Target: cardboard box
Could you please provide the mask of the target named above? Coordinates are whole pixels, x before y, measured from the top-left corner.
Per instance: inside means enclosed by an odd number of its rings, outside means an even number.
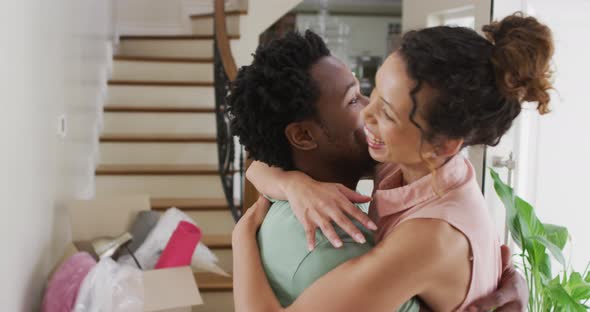
[[[59,264],[78,251],[73,242],[90,240],[100,237],[110,237],[117,236],[129,230],[138,212],[151,209],[149,197],[145,196],[128,196],[105,199],[72,201],[65,204],[69,215],[72,241],[68,245],[62,260]],[[144,295],[145,295],[144,312],[178,312],[191,311],[192,307],[203,303],[191,268],[187,266],[178,268],[143,271]]]

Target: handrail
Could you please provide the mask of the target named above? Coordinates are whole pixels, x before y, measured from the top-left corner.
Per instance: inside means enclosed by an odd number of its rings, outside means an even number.
[[[214,24],[215,34],[214,57],[215,97],[215,105],[217,128],[217,143],[218,149],[219,169],[222,185],[227,202],[233,216],[236,221],[240,218],[245,211],[245,207],[250,207],[257,199],[258,193],[252,184],[244,178],[245,168],[249,167],[250,161],[246,161],[244,165],[243,149],[238,144],[237,149],[229,124],[229,120],[226,114],[225,104],[225,100],[228,90],[228,83],[236,79],[238,70],[231,50],[229,36],[227,32],[225,7],[224,0],[215,0],[214,11]],[[239,183],[240,197],[240,201],[237,206],[234,199],[234,186]],[[239,165],[238,170],[234,170],[234,163],[236,159],[236,149],[239,151],[238,161]],[[238,172],[237,183],[233,173]]]
[[[224,0],[215,0],[214,13],[215,34],[216,40],[216,45],[220,55],[225,72],[230,81],[236,80],[237,72],[237,67],[231,50],[229,38],[227,31],[226,23],[226,19],[225,6]]]

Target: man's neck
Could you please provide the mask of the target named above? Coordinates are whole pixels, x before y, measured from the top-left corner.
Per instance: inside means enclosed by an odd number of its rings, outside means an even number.
[[[361,173],[354,173],[349,170],[349,168],[334,168],[332,164],[327,164],[323,162],[314,161],[309,159],[307,160],[299,159],[301,160],[295,160],[295,165],[296,169],[306,174],[315,180],[321,182],[338,183],[342,184],[350,189],[355,190],[358,183],[361,177]]]

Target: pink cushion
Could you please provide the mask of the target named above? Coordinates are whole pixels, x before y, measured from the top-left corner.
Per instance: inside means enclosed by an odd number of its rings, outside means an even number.
[[[190,265],[193,254],[201,238],[201,232],[199,228],[193,224],[185,221],[180,221],[176,229],[173,233],[154,268],[157,269],[176,267],[185,266]]]
[[[49,281],[44,297],[42,305],[42,312],[71,312],[76,302],[79,289],[84,279],[88,273],[97,263],[92,256],[86,252],[79,252],[67,259],[55,272]]]

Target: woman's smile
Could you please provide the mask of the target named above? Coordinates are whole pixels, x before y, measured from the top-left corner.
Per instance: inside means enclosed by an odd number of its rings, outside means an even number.
[[[370,148],[375,149],[380,149],[384,147],[386,145],[385,144],[382,140],[378,139],[365,125],[364,130],[364,131],[366,135],[366,139],[368,144]]]

